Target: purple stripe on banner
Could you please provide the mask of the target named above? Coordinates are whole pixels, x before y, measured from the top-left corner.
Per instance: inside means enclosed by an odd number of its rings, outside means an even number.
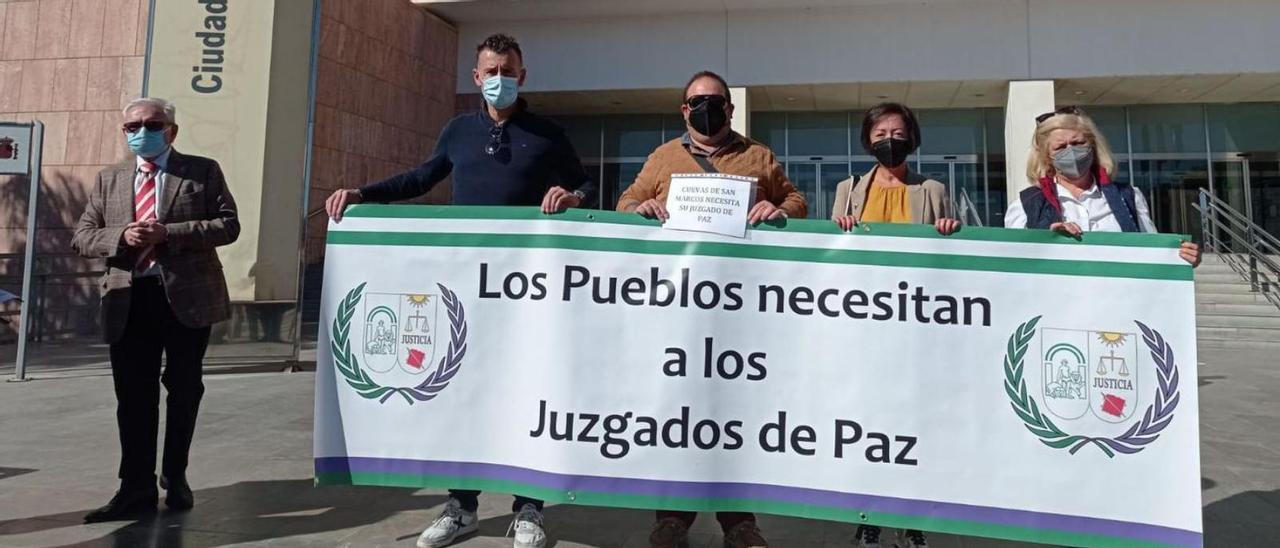
[[[316,473],[346,473],[351,472],[474,477],[515,482],[559,490],[644,495],[678,498],[724,498],[766,500],[923,517],[929,517],[1100,535],[1177,545],[1202,545],[1202,533],[1160,526],[1094,518],[961,504],[837,492],[806,488],[744,483],[708,483],[564,475],[502,465],[491,464],[360,457],[325,457],[315,459]]]

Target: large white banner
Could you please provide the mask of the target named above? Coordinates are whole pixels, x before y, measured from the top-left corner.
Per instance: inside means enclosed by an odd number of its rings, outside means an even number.
[[[865,225],[846,235],[830,222],[800,221],[748,231],[746,239],[664,230],[636,216],[586,210],[545,217],[535,209],[356,205],[328,232],[316,398],[315,452],[317,482],[479,489],[518,493],[560,503],[697,510],[742,510],[1070,545],[1198,545],[1202,542],[1192,270],[1178,258],[1176,235],[1087,234],[1081,242],[1042,231],[968,228],[944,238],[927,226]]]

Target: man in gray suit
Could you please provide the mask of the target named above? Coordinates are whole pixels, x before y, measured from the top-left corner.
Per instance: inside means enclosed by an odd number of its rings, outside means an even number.
[[[236,241],[240,230],[236,207],[216,160],[182,154],[171,148],[178,131],[173,104],[159,98],[140,98],[125,106],[122,132],[136,159],[100,171],[84,212],[77,225],[72,245],[84,257],[106,259],[107,269],[101,285],[104,338],[109,345],[121,448],[120,489],[107,505],[84,516],[86,522],[112,521],[155,512],[158,498],[155,472],[160,382],[167,390],[166,428],[160,486],[167,490],[165,502],[171,509],[184,510],[193,506],[193,496],[184,474],[203,388],[201,370],[212,324],[229,318],[229,300],[222,267],[214,248]],[[161,375],[162,354],[166,363]]]

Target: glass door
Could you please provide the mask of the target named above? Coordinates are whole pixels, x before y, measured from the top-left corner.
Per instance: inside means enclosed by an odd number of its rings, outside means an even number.
[[[1252,221],[1272,235],[1280,238],[1280,154],[1272,153],[1266,155],[1250,155],[1246,162],[1249,209]]]
[[[817,213],[819,201],[819,173],[820,167],[818,162],[802,161],[804,162],[788,162],[786,166],[788,179],[805,197],[806,201],[809,205],[809,218],[818,218]]]
[[[791,182],[804,194],[808,207],[808,219],[826,219],[830,218],[838,184],[850,176],[850,164],[846,161],[814,160],[787,161],[787,175]]]
[[[940,157],[924,157],[920,159],[918,172],[925,177],[939,181],[947,185],[948,193],[957,216],[966,224],[972,224],[974,219],[981,220],[984,226],[1001,226],[992,224],[991,210],[994,206],[1001,213],[1005,196],[993,196],[985,190],[976,158],[971,155],[955,156],[949,155]]]
[[[1208,175],[1209,164],[1206,160],[1175,157],[1161,157],[1133,154],[1133,184],[1145,194],[1154,224],[1159,232],[1189,234],[1198,239],[1201,232],[1200,215],[1191,205],[1198,202],[1198,192],[1200,188],[1209,188]]]
[[[1214,179],[1213,184],[1213,194],[1236,210],[1243,214],[1248,215],[1248,170],[1247,161],[1232,154],[1230,159],[1215,158],[1212,165]]]

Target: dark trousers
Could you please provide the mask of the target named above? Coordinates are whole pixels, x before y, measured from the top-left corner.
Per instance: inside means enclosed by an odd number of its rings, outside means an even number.
[[[190,328],[179,323],[172,312],[159,279],[155,276],[134,280],[127,323],[122,338],[109,346],[115,395],[117,399],[117,419],[121,449],[120,477],[123,489],[155,489],[155,479],[160,383],[166,387],[166,427],[161,474],[173,478],[184,478],[199,405],[204,389],[201,378],[203,358],[208,344],[210,327]],[[162,354],[166,363],[161,375]]]
[[[747,512],[716,512],[716,518],[721,526],[723,531],[727,532],[735,526],[743,522],[751,521],[755,521],[755,514]],[[697,516],[696,512],[661,510],[656,511],[658,521],[670,517],[674,517],[684,522],[686,526],[692,526]]]
[[[475,512],[478,508],[478,498],[481,492],[477,490],[450,490],[449,492],[451,497],[458,500],[463,510],[470,512]],[[516,495],[513,500],[512,511],[517,513],[526,504],[533,504],[540,513],[543,509],[544,505],[544,501]]]

